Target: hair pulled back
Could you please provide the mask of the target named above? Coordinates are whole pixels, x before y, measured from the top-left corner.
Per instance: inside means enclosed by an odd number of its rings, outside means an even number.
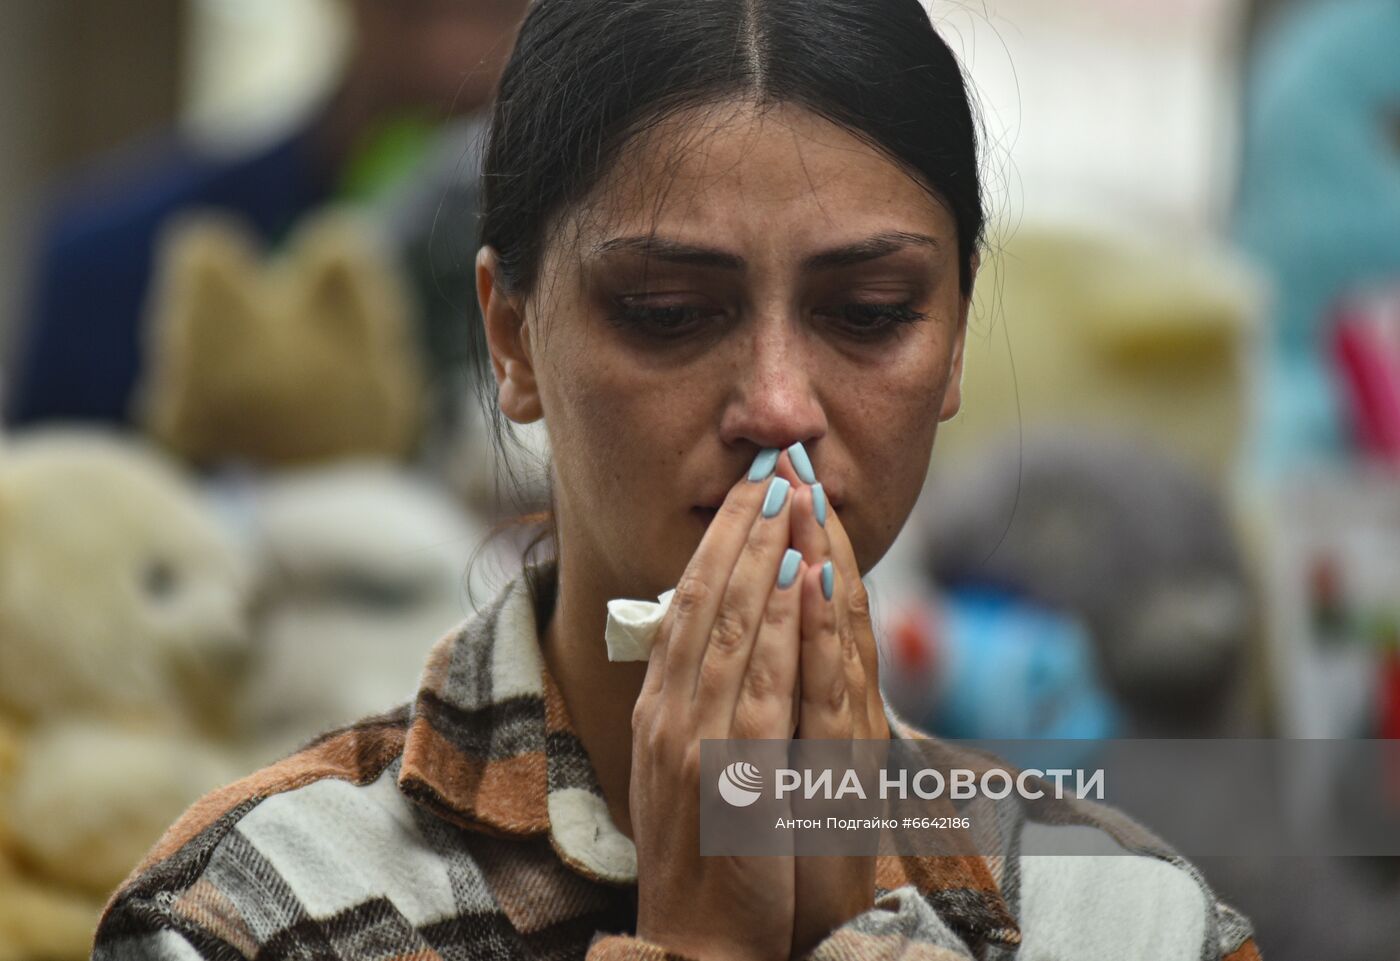
[[[950,209],[957,225],[961,291],[972,291],[972,259],[982,239],[985,219],[974,117],[959,62],[934,28],[920,0],[536,0],[524,21],[500,81],[482,163],[480,242],[496,249],[503,289],[528,296],[534,289],[549,228],[558,216],[585,198],[630,141],[647,128],[685,108],[731,99],[800,105],[850,131],[901,164]]]

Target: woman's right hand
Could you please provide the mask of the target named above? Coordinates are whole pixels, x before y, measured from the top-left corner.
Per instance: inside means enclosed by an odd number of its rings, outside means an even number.
[[[792,857],[701,857],[699,841],[700,741],[707,738],[791,738],[799,654],[801,586],[806,567],[799,560],[788,587],[779,586],[779,574],[790,540],[791,483],[775,473],[761,482],[740,479],[716,514],[678,584],[650,657],[645,680],[633,713],[633,746],[629,801],[631,826],[638,856],[638,937],[701,961],[787,958],[790,953],[794,913],[794,866]],[[763,516],[766,501],[773,516]]]

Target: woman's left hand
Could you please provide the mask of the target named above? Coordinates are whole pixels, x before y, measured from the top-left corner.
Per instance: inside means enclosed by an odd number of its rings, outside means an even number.
[[[800,668],[794,737],[806,739],[889,739],[890,732],[879,687],[877,647],[870,618],[867,593],[861,581],[851,544],[834,510],[827,509],[824,525],[817,522],[812,486],[794,482],[792,543],[809,565],[802,583]],[[874,905],[876,856],[795,857],[795,918],[792,957],[798,958],[812,949],[833,930]],[[823,587],[823,567],[830,561],[829,600]],[[781,469],[786,475],[792,470],[784,455]],[[794,471],[788,479],[798,480]]]

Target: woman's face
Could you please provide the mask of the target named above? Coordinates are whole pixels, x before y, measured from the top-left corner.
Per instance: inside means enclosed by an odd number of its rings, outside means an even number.
[[[486,306],[503,412],[517,422],[543,417],[551,445],[561,557],[611,596],[653,596],[675,584],[727,490],[747,471],[758,450],[802,442],[850,538],[862,573],[884,556],[922,489],[938,422],[957,412],[967,303],[960,293],[957,239],[952,215],[897,165],[847,131],[801,108],[728,105],[679,114],[632,144],[587,201],[563,220],[546,247],[537,288],[523,304]]]

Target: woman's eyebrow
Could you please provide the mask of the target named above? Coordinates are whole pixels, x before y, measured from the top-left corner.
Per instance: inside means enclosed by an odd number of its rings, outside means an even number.
[[[721,250],[689,244],[652,235],[640,235],[614,238],[600,243],[593,248],[595,253],[604,255],[616,252],[630,252],[673,263],[715,267],[740,271],[746,266],[743,257]]]
[[[632,252],[667,262],[743,271],[746,265],[744,258],[724,250],[690,244],[653,235],[637,235],[614,238],[595,245],[594,252],[603,255],[615,252]],[[857,264],[883,257],[912,246],[919,246],[938,249],[942,246],[937,239],[927,235],[902,231],[889,231],[876,234],[856,242],[816,253],[802,260],[802,269],[809,272]]]
[[[880,258],[913,246],[922,246],[937,250],[942,246],[936,238],[926,235],[901,231],[890,231],[877,234],[857,242],[814,254],[803,260],[803,271],[814,271],[857,264]]]

